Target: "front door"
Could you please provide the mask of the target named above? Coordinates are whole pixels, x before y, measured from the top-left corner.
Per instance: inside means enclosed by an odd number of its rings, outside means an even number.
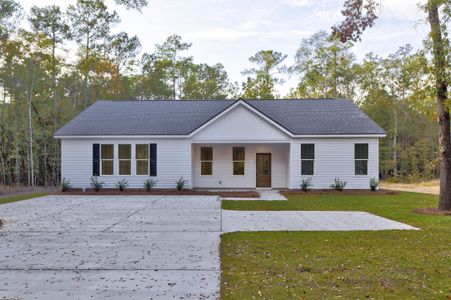
[[[271,154],[269,153],[257,153],[256,156],[256,187],[271,187]]]

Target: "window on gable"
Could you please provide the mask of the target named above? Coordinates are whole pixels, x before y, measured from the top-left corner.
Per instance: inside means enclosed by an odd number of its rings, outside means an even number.
[[[114,173],[114,145],[112,144],[102,144],[101,147],[101,174],[104,175],[113,175]]]
[[[213,148],[211,147],[201,147],[201,175],[212,175],[213,155]]]
[[[355,175],[368,175],[368,144],[366,143],[364,144],[355,144]]]
[[[243,147],[233,147],[233,175],[244,175],[245,169],[245,148]]]
[[[137,144],[136,147],[135,151],[136,163],[136,175],[148,175],[149,173],[149,145],[147,144]]]
[[[313,144],[301,144],[301,175],[314,175],[314,169],[315,149],[315,145]]]
[[[129,144],[119,144],[118,146],[119,154],[118,152],[119,162],[119,175],[131,175],[131,145]]]

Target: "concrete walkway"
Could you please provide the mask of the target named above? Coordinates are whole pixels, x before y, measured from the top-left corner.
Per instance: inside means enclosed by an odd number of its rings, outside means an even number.
[[[240,201],[253,200],[274,201],[287,201],[287,198],[281,194],[278,190],[268,189],[257,189],[257,190],[260,195],[260,197],[256,198],[237,198],[227,197],[222,200],[231,200]]]
[[[224,232],[282,230],[358,230],[415,229],[410,226],[363,212],[236,211],[221,210],[218,197],[212,196],[49,196],[0,205],[0,216],[7,222],[0,232],[0,299],[208,299],[215,299],[219,296],[220,262],[219,251],[220,235]]]
[[[367,230],[414,230],[417,228],[381,217],[365,212],[341,211],[244,211],[222,210],[223,232],[252,231],[344,231]]]

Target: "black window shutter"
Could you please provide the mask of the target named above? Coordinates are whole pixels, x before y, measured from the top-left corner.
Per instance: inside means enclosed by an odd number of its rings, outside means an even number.
[[[157,176],[157,144],[150,144],[150,157],[149,161],[150,167],[149,165],[150,176]]]
[[[99,176],[100,172],[100,144],[93,144],[93,176]]]

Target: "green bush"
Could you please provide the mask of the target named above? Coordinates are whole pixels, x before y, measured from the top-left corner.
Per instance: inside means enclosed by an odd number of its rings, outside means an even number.
[[[186,183],[186,180],[182,177],[177,181],[176,182],[176,187],[178,191],[182,191]]]
[[[144,189],[145,187],[146,191],[148,191],[152,190],[154,186],[155,186],[158,181],[153,179],[149,179],[151,178],[144,180]]]
[[[66,180],[63,176],[61,183],[61,191],[64,192],[68,191],[71,187],[70,180]]]
[[[345,187],[347,183],[346,181],[342,181],[338,178],[335,178],[334,181],[334,183],[330,185],[330,187],[338,191],[343,191],[343,190]]]
[[[124,177],[123,179],[119,181],[116,183],[116,187],[121,191],[125,191],[125,190],[128,186],[128,182]]]
[[[370,187],[371,191],[375,192],[375,190],[376,192],[379,184],[379,181],[375,178],[374,177],[370,179]]]
[[[91,177],[91,182],[90,184],[93,189],[97,192],[101,190],[105,184],[104,182],[100,182],[96,176],[92,176],[94,177]]]
[[[311,177],[308,177],[306,178],[301,179],[301,183],[300,186],[302,190],[302,191],[307,192],[312,189],[310,187],[314,185],[311,183],[312,179]]]

